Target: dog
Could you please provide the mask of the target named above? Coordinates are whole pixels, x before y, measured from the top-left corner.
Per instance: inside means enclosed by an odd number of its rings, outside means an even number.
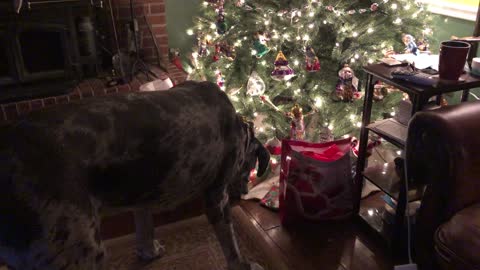
[[[246,191],[249,174],[258,161],[258,175],[265,173],[270,158],[268,152],[254,136],[253,128],[239,117],[227,96],[216,84],[205,82],[187,82],[167,91],[135,93],[96,98],[52,107],[33,113],[0,129],[0,257],[10,269],[25,270],[95,270],[106,269],[106,258],[99,231],[100,227],[99,211],[108,212],[129,209],[135,210],[138,255],[146,260],[162,255],[163,249],[153,238],[154,227],[149,209],[152,205],[168,211],[198,196],[205,196],[206,213],[220,243],[230,270],[261,270],[262,266],[244,260],[239,252],[231,222],[229,196],[237,197]]]

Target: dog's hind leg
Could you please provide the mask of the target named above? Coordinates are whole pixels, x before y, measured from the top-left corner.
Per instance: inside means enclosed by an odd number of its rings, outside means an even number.
[[[165,253],[165,250],[155,238],[154,231],[154,225],[152,212],[149,209],[144,208],[140,209],[136,209],[134,212],[136,233],[136,249],[138,257],[143,260],[151,260],[161,256]]]
[[[225,189],[213,190],[207,193],[206,206],[207,216],[211,225],[212,225],[215,231],[217,238],[221,245],[225,258],[226,258],[229,270],[263,270],[262,267],[255,263],[248,263],[241,256],[231,220],[231,215],[228,195]]]

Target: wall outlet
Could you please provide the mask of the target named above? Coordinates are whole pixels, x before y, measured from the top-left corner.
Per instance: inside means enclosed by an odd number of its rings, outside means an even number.
[[[400,265],[394,266],[394,270],[417,270],[418,268],[416,264],[406,264],[404,265]]]

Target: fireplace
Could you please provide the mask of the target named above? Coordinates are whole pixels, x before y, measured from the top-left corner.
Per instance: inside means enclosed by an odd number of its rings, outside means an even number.
[[[0,103],[65,94],[72,90],[75,85],[86,75],[94,75],[98,61],[95,45],[95,38],[92,7],[85,1],[67,1],[63,4],[40,6],[35,5],[29,8],[23,8],[20,14],[16,14],[10,9],[6,8],[6,4],[0,4],[0,21]]]

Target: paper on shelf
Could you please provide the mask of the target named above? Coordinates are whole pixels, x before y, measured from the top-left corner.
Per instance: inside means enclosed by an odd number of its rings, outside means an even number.
[[[439,60],[439,55],[434,55],[424,54],[420,53],[419,55],[409,54],[400,54],[392,55],[391,57],[399,61],[407,61],[411,63],[415,63],[415,67],[419,69],[431,68],[437,70],[438,70]]]

